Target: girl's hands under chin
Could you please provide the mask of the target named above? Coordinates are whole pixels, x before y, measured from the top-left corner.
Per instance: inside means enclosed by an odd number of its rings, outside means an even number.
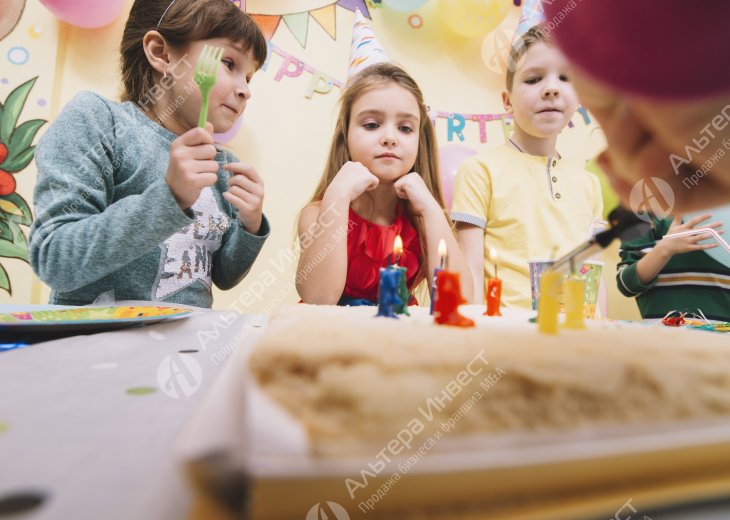
[[[350,203],[365,192],[375,189],[379,183],[379,179],[374,175],[364,166],[358,162],[347,161],[339,171],[331,183],[327,190],[346,198]]]
[[[417,173],[411,172],[402,177],[394,183],[395,190],[398,197],[410,201],[416,214],[421,215],[429,211],[436,210],[441,214],[442,210],[437,202],[425,184],[421,176]]]

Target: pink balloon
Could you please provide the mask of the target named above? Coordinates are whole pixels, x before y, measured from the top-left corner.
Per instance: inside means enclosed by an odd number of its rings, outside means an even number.
[[[439,148],[440,168],[440,172],[446,207],[450,210],[452,205],[453,191],[453,187],[456,174],[463,160],[478,153],[478,152],[470,148],[459,145],[450,145]]]
[[[234,124],[232,128],[228,132],[222,133],[214,133],[213,136],[216,143],[222,144],[226,144],[230,142],[236,135],[241,128],[244,116],[242,113],[241,115]]]
[[[71,25],[84,28],[97,28],[107,25],[115,20],[122,12],[124,5],[124,0],[39,0],[45,7],[58,18]]]

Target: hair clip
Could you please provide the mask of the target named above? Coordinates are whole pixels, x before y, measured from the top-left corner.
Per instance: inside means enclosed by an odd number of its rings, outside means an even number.
[[[159,25],[167,12],[172,5],[173,5],[175,0],[172,0],[171,2],[163,13],[159,21],[158,20],[157,28],[159,28]]]

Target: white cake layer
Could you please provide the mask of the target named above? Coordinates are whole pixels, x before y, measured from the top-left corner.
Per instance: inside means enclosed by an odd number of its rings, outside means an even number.
[[[463,306],[462,313],[476,320],[477,328],[465,329],[434,325],[427,309],[411,308],[412,317],[399,319],[373,318],[376,308],[350,308],[300,305],[281,308],[270,322],[268,330],[254,350],[249,365],[262,390],[291,413],[304,426],[313,450],[319,455],[351,455],[376,453],[406,428],[417,438],[425,438],[452,423],[449,436],[565,431],[587,426],[643,424],[709,419],[730,415],[730,347],[727,336],[673,328],[586,320],[586,331],[561,330],[555,337],[542,334],[528,320],[536,312],[503,310],[504,318],[482,317],[483,306]]]

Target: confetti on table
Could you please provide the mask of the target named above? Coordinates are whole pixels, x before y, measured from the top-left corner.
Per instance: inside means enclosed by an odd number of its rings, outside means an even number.
[[[138,387],[134,388],[127,389],[127,393],[131,395],[143,395],[152,393],[156,392],[156,389],[151,387]]]

